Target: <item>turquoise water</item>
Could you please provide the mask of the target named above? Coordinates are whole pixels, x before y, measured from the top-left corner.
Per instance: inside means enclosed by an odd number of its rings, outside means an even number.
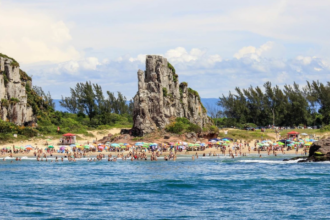
[[[89,162],[82,160],[75,163],[69,162],[47,163],[27,159],[19,162],[0,161],[0,219],[151,219],[326,219],[330,217],[330,163],[306,163],[286,162],[280,161],[285,157],[270,157],[262,158],[244,157],[235,159],[212,157],[203,158],[193,161],[189,158],[179,157],[176,162],[159,160],[155,162],[145,161]]]

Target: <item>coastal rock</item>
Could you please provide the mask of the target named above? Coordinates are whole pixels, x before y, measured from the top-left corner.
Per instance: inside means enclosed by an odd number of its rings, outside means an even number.
[[[212,123],[207,114],[206,110],[200,100],[199,94],[195,91],[189,88],[187,83],[184,82],[179,85],[178,77],[172,65],[168,63],[167,59],[161,56],[153,55],[146,55],[146,71],[138,70],[137,74],[138,78],[138,91],[134,99],[134,112],[133,118],[134,122],[132,130],[132,134],[136,136],[141,136],[154,131],[159,128],[162,129],[170,123],[170,118],[181,117],[185,117],[191,122],[200,126],[200,127],[204,127],[208,124]]]
[[[31,80],[22,79],[21,74],[22,71],[19,68],[18,64],[13,61],[12,59],[4,57],[0,57],[0,118],[5,121],[9,121],[14,123],[18,125],[25,125],[37,121],[33,113],[32,107],[28,106],[27,102],[26,85],[27,83],[31,88],[32,84]]]
[[[309,150],[309,154],[307,158],[305,157],[300,157],[300,159],[303,159],[298,162],[315,162],[330,161],[330,138],[326,138],[328,139],[324,139],[314,142],[311,146]],[[293,160],[297,158],[293,158],[289,160]]]

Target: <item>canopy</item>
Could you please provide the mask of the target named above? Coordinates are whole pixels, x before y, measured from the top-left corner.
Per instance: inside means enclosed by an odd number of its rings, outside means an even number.
[[[287,133],[288,134],[292,135],[290,134],[294,135],[298,135],[299,133],[300,132],[292,131]]]
[[[67,133],[62,136],[64,136],[68,137],[73,136],[77,136],[75,134]]]

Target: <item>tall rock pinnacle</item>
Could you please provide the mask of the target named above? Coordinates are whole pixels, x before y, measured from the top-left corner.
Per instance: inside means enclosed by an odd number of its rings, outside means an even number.
[[[143,135],[152,132],[158,128],[163,128],[170,123],[170,118],[177,117],[185,117],[191,122],[200,126],[203,127],[211,122],[197,92],[189,88],[187,83],[184,82],[179,85],[178,77],[173,66],[166,59],[161,56],[153,55],[147,55],[146,60],[146,71],[139,70],[137,74],[138,76],[138,91],[134,99],[134,115],[133,117],[134,123],[132,131],[134,135],[142,136]]]

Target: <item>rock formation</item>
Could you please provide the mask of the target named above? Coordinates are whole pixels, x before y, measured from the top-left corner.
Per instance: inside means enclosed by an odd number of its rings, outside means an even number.
[[[179,85],[178,77],[172,65],[168,63],[167,59],[156,55],[147,55],[146,60],[146,71],[139,70],[137,74],[138,76],[138,91],[134,99],[134,114],[133,118],[134,122],[132,134],[140,136],[152,132],[158,128],[163,128],[170,123],[170,118],[181,117],[185,117],[191,122],[200,126],[200,127],[204,127],[211,122],[197,92],[188,87],[188,84],[184,82]]]
[[[290,159],[290,160],[301,159],[297,162],[315,162],[330,161],[330,138],[326,139],[324,139],[314,142],[311,146],[309,150],[309,156],[307,157],[298,157]]]
[[[15,60],[4,55],[0,53],[0,101],[1,99],[0,108],[0,118],[5,121],[9,121],[14,123],[18,125],[23,125],[35,121],[35,116],[34,118],[32,107],[28,106],[27,102],[26,83],[31,88],[32,84],[32,80],[24,71],[20,70],[19,65]]]

